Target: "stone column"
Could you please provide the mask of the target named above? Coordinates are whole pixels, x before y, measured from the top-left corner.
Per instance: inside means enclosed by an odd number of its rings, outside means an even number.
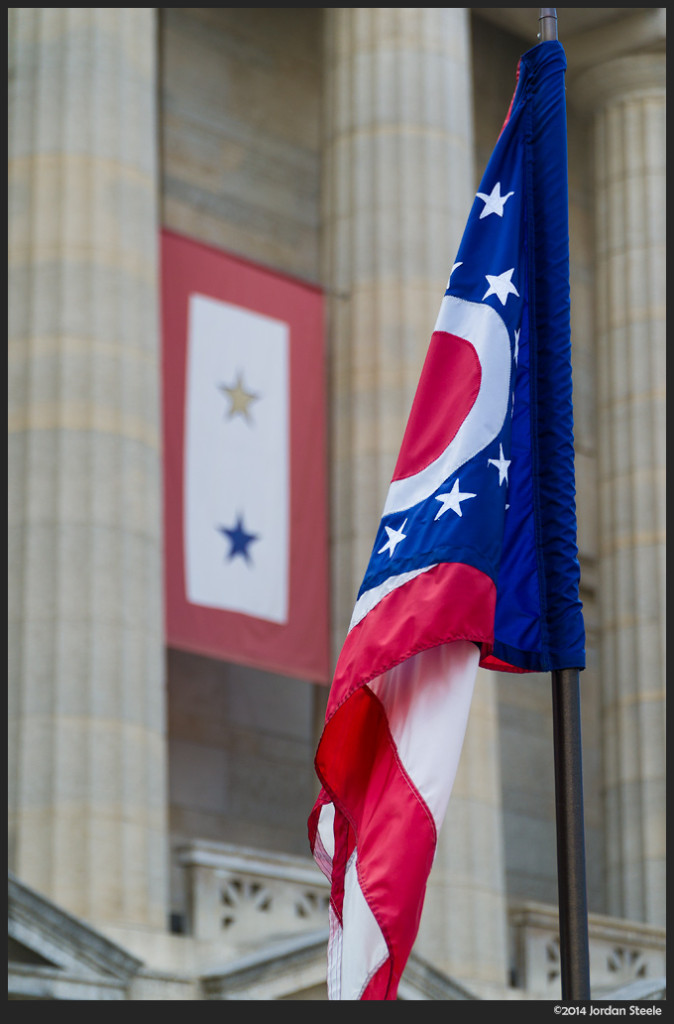
[[[66,909],[96,924],[165,927],[167,862],[161,532],[161,470],[159,389],[156,68],[156,8],[9,8],[9,713],[10,867],[21,879]]]
[[[435,320],[475,192],[473,145],[469,10],[465,8],[325,8],[325,100],[323,164],[323,281],[327,292],[332,414],[332,478],[333,654],[340,649],[369,556]],[[483,815],[492,823],[498,787],[483,800],[483,788],[471,808],[475,830],[469,835],[461,829],[449,829],[447,843],[467,869],[460,877],[445,861],[443,832],[419,939],[420,952],[442,968],[451,970],[460,945],[451,941],[448,921],[469,946],[473,934],[483,954],[492,934],[505,928],[499,901],[497,916],[479,916],[459,897],[457,887],[490,890],[493,868],[501,886],[501,848],[484,850],[489,864],[467,852],[493,830],[483,827]],[[492,689],[480,684],[460,772],[496,782],[496,747],[483,739],[495,714]],[[463,816],[458,800],[449,815]],[[478,771],[472,757],[488,758]]]
[[[603,689],[607,909],[613,915],[664,926],[665,900],[665,254],[665,55],[645,54],[604,62],[581,76],[573,85],[573,97],[593,111],[597,287],[596,320],[598,383],[598,427],[601,650]]]
[[[323,277],[328,303],[333,412],[332,433],[335,650],[339,650],[371,549],[425,354],[474,192],[468,9],[388,8],[325,9],[325,94],[322,207]]]
[[[458,981],[462,981],[479,998],[500,998],[508,981],[508,938],[497,691],[500,676],[496,673],[479,669],[462,754],[429,882],[417,945],[418,952]]]

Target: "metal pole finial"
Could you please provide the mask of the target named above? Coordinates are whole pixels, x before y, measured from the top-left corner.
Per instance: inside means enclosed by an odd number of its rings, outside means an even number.
[[[557,31],[557,18],[556,9],[552,8],[540,8],[539,23],[540,28],[539,37],[540,41],[555,40],[558,38]]]

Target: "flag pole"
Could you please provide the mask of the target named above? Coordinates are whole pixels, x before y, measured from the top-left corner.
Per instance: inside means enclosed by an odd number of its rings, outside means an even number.
[[[557,18],[556,9],[552,8],[541,8],[539,18],[540,34],[540,41],[555,40],[558,38],[557,31]]]
[[[562,999],[590,1000],[589,957],[586,887],[582,770],[579,670],[575,669],[552,671],[553,722],[556,806],[561,981]]]
[[[591,996],[590,985],[585,858],[579,670],[575,668],[552,671],[553,728],[555,775],[559,913],[561,976],[562,999],[589,1000]],[[557,40],[557,14],[555,8],[540,8],[540,41]]]

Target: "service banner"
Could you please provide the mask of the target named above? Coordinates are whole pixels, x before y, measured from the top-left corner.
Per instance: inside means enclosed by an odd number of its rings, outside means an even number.
[[[166,632],[168,646],[317,682],[328,683],[328,573],[325,368],[322,294],[318,289],[172,232],[162,231],[162,306]]]

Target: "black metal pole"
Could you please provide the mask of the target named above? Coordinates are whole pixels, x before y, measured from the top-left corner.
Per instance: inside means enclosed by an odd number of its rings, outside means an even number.
[[[590,981],[585,858],[579,670],[574,668],[552,672],[553,718],[557,844],[561,979],[562,1000],[589,1000],[591,996]],[[541,42],[558,38],[556,9],[540,8],[539,20]]]
[[[541,41],[557,39],[557,20],[556,9],[546,8],[540,8],[539,23],[540,30],[539,35]]]
[[[570,1000],[590,1000],[589,942],[588,937],[582,773],[581,727],[579,672],[576,668],[552,672],[554,753],[555,771],[560,947],[562,998]]]

